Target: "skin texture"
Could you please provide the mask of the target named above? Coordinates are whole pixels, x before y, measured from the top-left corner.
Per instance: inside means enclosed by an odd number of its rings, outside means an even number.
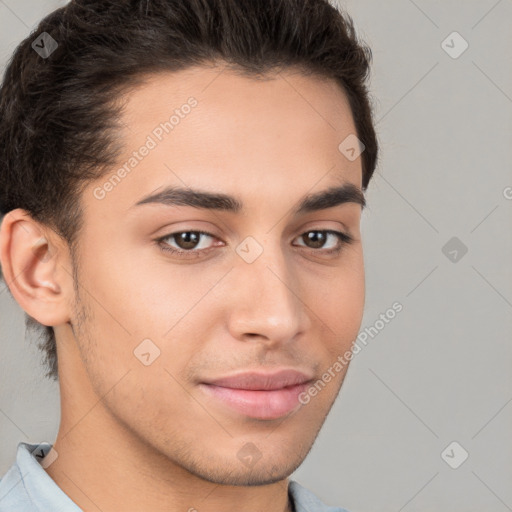
[[[104,184],[108,176],[88,185],[81,198],[85,213],[77,263],[73,260],[66,244],[52,231],[32,220],[22,209],[13,210],[3,219],[1,235],[1,262],[6,280],[18,304],[40,323],[56,327],[61,400],[61,423],[54,447],[59,457],[45,470],[84,511],[213,511],[280,512],[291,510],[287,495],[288,476],[302,463],[311,448],[341,388],[347,365],[309,403],[276,420],[253,419],[228,408],[200,391],[199,382],[247,369],[271,371],[282,367],[303,369],[318,379],[351,346],[361,325],[365,296],[363,253],[360,230],[361,206],[353,202],[294,217],[292,210],[304,196],[348,181],[361,188],[361,158],[349,162],[337,147],[355,129],[348,103],[342,90],[334,83],[288,70],[261,82],[218,68],[195,67],[184,71],[147,76],[147,82],[129,94],[123,116],[125,152],[119,160],[120,167],[156,127],[193,96],[198,104],[101,200],[94,197],[94,189]],[[133,207],[137,201],[169,184],[234,195],[244,202],[244,214],[153,204]],[[201,238],[195,247],[208,250],[196,257],[181,257],[162,252],[154,240],[169,234],[202,229],[214,236]],[[301,237],[304,232],[331,229],[350,234],[356,241],[343,247],[339,255],[324,254],[340,242],[334,235],[317,247]],[[263,253],[250,265],[236,253],[237,246],[250,235],[262,246]],[[160,355],[147,367],[133,354],[137,346],[147,337],[160,349]],[[254,443],[262,457],[250,468],[236,455],[246,443]],[[184,248],[172,237],[165,240],[173,248]]]

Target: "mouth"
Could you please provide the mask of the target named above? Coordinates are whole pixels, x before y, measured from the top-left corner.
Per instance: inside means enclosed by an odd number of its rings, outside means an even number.
[[[250,372],[200,383],[199,387],[206,395],[222,405],[245,416],[258,419],[271,420],[281,418],[300,406],[299,397],[311,384],[312,378],[305,373],[294,370],[283,370],[277,373],[269,374]]]

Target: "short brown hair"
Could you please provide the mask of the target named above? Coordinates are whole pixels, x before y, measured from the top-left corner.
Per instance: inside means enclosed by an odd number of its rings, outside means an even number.
[[[121,148],[117,131],[121,107],[118,100],[146,74],[161,71],[177,71],[193,66],[222,61],[232,69],[250,77],[294,67],[308,74],[335,80],[348,96],[358,137],[366,148],[362,154],[363,190],[367,188],[377,163],[378,145],[372,119],[372,110],[366,83],[371,60],[371,49],[358,41],[351,17],[325,0],[74,0],[45,17],[31,34],[19,44],[8,63],[0,89],[0,213],[1,217],[14,208],[24,208],[37,221],[49,226],[65,239],[74,255],[82,223],[80,192],[88,182],[102,177],[115,162]],[[58,380],[56,345],[53,327],[41,325],[26,313],[26,326],[40,331],[49,377]],[[43,33],[48,34],[59,45],[49,56],[38,53],[33,46]]]

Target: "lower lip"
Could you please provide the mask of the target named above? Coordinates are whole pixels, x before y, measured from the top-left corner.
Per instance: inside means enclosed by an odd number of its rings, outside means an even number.
[[[227,388],[210,384],[200,384],[200,388],[208,395],[217,399],[243,415],[254,418],[270,420],[282,417],[294,410],[300,404],[298,396],[309,388],[309,383],[305,383],[298,385],[292,386],[276,390],[247,390]]]

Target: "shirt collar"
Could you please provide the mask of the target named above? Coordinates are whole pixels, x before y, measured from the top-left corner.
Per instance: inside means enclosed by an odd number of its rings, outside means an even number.
[[[24,487],[29,497],[38,510],[44,511],[51,510],[55,512],[83,512],[60,488],[52,478],[47,474],[40,461],[45,464],[44,458],[50,453],[51,445],[47,443],[34,444],[30,443],[20,442],[17,447],[16,462]],[[49,457],[53,457],[54,451]]]

